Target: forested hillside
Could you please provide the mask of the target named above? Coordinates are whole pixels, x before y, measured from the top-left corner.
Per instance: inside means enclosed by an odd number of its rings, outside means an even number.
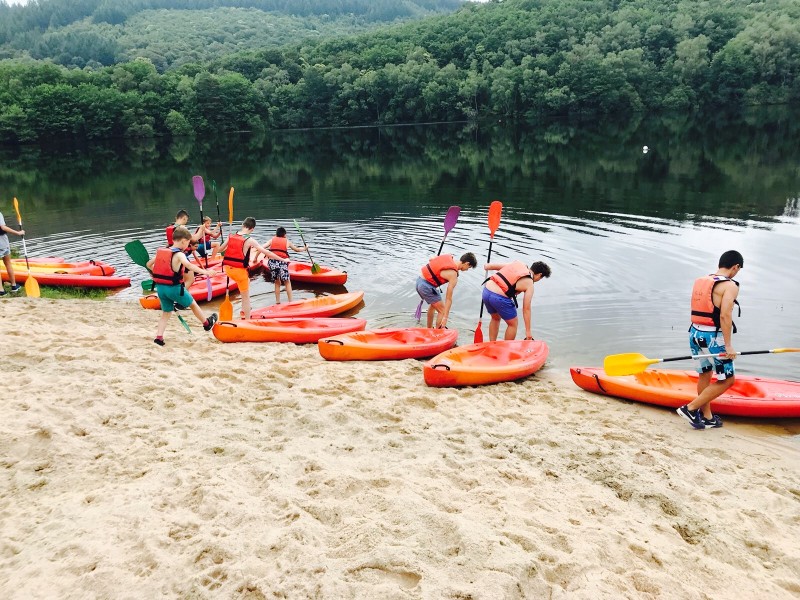
[[[454,13],[384,28],[365,34],[227,54],[209,63],[187,63],[160,73],[151,59],[141,57],[129,63],[94,69],[67,69],[49,64],[0,64],[0,140],[25,141],[52,135],[95,137],[204,134],[229,130],[339,125],[385,124],[468,119],[490,114],[529,119],[552,113],[588,112],[601,113],[800,101],[800,4],[794,0],[773,0],[762,4],[725,0],[509,0],[465,5]]]
[[[317,39],[350,34],[369,29],[382,24],[454,11],[464,0],[40,0],[22,7],[10,7],[0,2],[0,58],[23,58],[48,59],[58,64],[76,67],[100,67],[144,57],[152,61],[160,71],[189,62],[205,62],[232,52],[297,43],[307,38]]]

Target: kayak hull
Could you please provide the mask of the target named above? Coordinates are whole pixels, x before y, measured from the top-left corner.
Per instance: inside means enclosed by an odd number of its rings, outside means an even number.
[[[312,265],[298,262],[290,262],[288,268],[291,281],[321,285],[344,285],[347,280],[347,273],[327,266],[319,265],[319,272],[312,274]],[[266,262],[263,266],[267,267]]]
[[[650,369],[635,375],[614,377],[606,375],[601,367],[572,367],[570,371],[573,381],[586,391],[664,407],[677,408],[691,402],[697,395],[696,387],[698,376],[697,372]],[[717,414],[760,418],[800,417],[800,382],[736,375],[734,385],[711,404],[712,411]]]
[[[363,330],[366,326],[366,320],[354,318],[278,318],[270,319],[223,321],[216,323],[213,328],[213,335],[222,342],[277,342],[301,344],[310,343],[317,343],[321,338],[332,335]]]
[[[357,306],[363,300],[364,291],[324,296],[273,305],[251,310],[251,319],[257,319],[287,317],[327,317],[339,314]]]
[[[393,329],[376,329],[344,334],[319,340],[318,347],[321,356],[327,360],[336,361],[400,360],[414,358],[424,358],[436,355],[450,348],[457,342],[458,330],[418,328],[395,328]]]
[[[504,340],[492,342],[484,342],[455,348],[446,351],[429,360],[423,367],[424,380],[430,387],[447,387],[489,384],[517,380],[535,373],[545,364],[549,351],[547,344],[543,341],[521,340]]]
[[[78,274],[48,273],[41,273],[35,272],[31,274],[40,285],[63,287],[111,288],[126,287],[130,285],[130,278],[113,275],[109,276]],[[28,277],[28,271],[17,271],[15,268],[15,280],[19,283],[24,283]],[[1,274],[3,282],[9,280],[8,274],[4,270]]]
[[[35,277],[38,273],[79,274],[106,276],[115,274],[115,268],[110,264],[100,261],[81,261],[79,262],[63,262],[59,264],[54,263],[36,262],[30,262],[30,270]],[[27,272],[28,266],[24,259],[12,259],[12,263],[15,273],[23,270]],[[0,263],[0,271],[5,271],[5,267]]]
[[[227,288],[231,291],[238,291],[238,286],[234,280],[230,279],[224,274],[217,274],[211,277],[212,287],[212,299],[225,293],[227,284]],[[202,278],[197,278],[187,290],[196,302],[206,302],[208,297],[207,278],[203,276]],[[139,298],[140,305],[146,309],[153,309],[157,310],[162,308],[156,292]]]

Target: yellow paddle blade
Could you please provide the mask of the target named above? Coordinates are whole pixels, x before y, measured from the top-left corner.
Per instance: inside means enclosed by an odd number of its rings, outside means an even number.
[[[24,286],[27,297],[33,297],[37,298],[41,296],[41,294],[38,282],[35,279],[29,272],[28,278],[26,280]]]
[[[17,220],[21,223],[21,215],[19,209],[19,205],[18,200],[15,196],[13,199],[13,203],[15,211],[17,216]]]
[[[777,353],[796,352],[800,352],[800,348],[779,348],[771,350],[772,353]]]
[[[231,321],[233,317],[233,306],[226,292],[225,300],[221,303],[219,313],[219,321]]]
[[[643,372],[649,366],[661,362],[661,359],[651,359],[639,353],[626,353],[622,354],[610,355],[605,357],[603,367],[607,375],[612,376],[616,376],[631,375]]]

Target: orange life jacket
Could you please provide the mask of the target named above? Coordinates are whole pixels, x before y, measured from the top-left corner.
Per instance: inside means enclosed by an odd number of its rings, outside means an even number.
[[[288,241],[286,237],[280,237],[274,236],[270,242],[269,250],[276,254],[285,258],[289,258],[288,247]]]
[[[513,299],[520,292],[516,290],[516,285],[521,279],[528,278],[532,278],[529,268],[523,263],[518,261],[507,264],[488,279],[492,281],[497,285],[506,296]]]
[[[183,276],[185,271],[185,267],[182,263],[177,271],[173,270],[172,261],[176,253],[181,252],[180,248],[160,248],[156,250],[156,254],[152,272],[152,278],[155,283],[166,285],[174,285],[183,284]]]
[[[250,236],[248,235],[244,236],[238,233],[229,236],[222,264],[239,268],[247,268],[249,265],[249,248],[246,254],[244,252],[244,245],[246,241]]]
[[[693,286],[691,301],[691,323],[695,325],[712,326],[719,330],[721,326],[720,317],[720,308],[713,304],[713,288],[719,283],[726,281],[732,281],[739,287],[738,282],[727,277],[713,274],[696,279]],[[733,333],[737,332],[736,324],[733,324],[732,329]],[[734,299],[734,303],[739,306],[738,301]],[[739,307],[739,315],[741,315],[741,308]]]
[[[438,286],[442,286],[446,281],[441,276],[441,272],[445,270],[455,270],[458,277],[458,265],[454,259],[453,255],[447,254],[434,257],[421,270],[421,276],[427,281],[433,285]]]

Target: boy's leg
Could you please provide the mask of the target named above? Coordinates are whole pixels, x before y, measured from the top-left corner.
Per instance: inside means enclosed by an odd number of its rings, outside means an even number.
[[[204,324],[206,320],[206,317],[202,310],[196,301],[193,301],[189,308],[190,308],[192,312],[199,321]]]
[[[495,313],[490,315],[489,332],[489,341],[496,341],[498,336],[501,319],[499,313]]]
[[[433,328],[434,317],[439,313],[443,313],[444,307],[443,302],[435,302],[429,306],[427,314],[427,328]]]
[[[12,260],[11,259],[10,253],[3,256],[4,264],[9,277],[9,283],[13,288],[16,284],[15,277]]]
[[[251,303],[249,294],[249,290],[240,293],[241,299],[241,310],[244,314],[244,319],[249,319],[251,311]]]
[[[274,289],[275,293],[276,303],[280,303],[280,297],[281,283],[279,278],[276,278],[274,282]]]
[[[516,317],[506,322],[507,326],[504,336],[504,340],[514,340],[516,337],[518,326],[519,319]]]
[[[163,338],[164,333],[169,319],[172,312],[166,312],[162,311],[160,319],[157,328],[156,334],[156,338]]]
[[[288,277],[284,283],[287,294],[288,301],[291,302],[292,300],[292,288],[290,279],[289,280]]]

